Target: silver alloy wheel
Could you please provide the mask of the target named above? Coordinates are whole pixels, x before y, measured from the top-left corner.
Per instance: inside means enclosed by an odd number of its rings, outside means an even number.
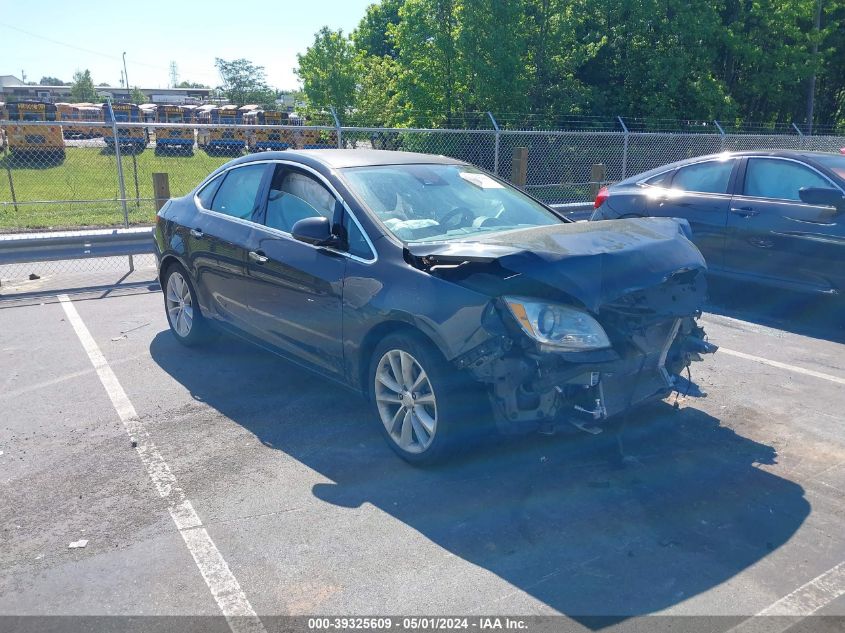
[[[436,399],[432,386],[426,373],[418,361],[406,351],[395,349],[385,353],[378,363],[375,374],[375,398],[380,417],[390,437],[401,449],[410,453],[421,453],[428,449],[434,439],[437,429],[437,416]]]
[[[171,326],[180,337],[185,338],[190,334],[194,315],[191,294],[187,283],[179,271],[173,271],[168,278],[165,299],[169,322]]]

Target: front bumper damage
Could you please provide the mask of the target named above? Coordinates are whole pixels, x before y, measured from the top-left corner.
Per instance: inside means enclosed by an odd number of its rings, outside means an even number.
[[[609,348],[591,351],[564,351],[541,345],[523,332],[499,299],[493,299],[481,326],[491,337],[483,343],[451,360],[455,365],[486,385],[500,430],[509,434],[567,421],[594,433],[601,421],[641,404],[666,397],[677,387],[680,374],[703,355],[717,351],[698,324],[699,311],[706,298],[705,261],[689,239],[689,226],[682,220],[647,218],[541,227],[476,242],[410,246],[406,251],[406,261],[433,275],[495,298],[507,295],[531,296],[585,310],[602,325],[611,343]]]
[[[718,348],[707,341],[705,332],[698,322],[700,304],[705,292],[704,270],[694,269],[676,272],[658,285],[632,292],[600,306],[594,314],[611,339],[612,348],[582,352],[566,352],[545,348],[526,336],[512,324],[503,307],[493,304],[485,326],[490,331],[502,326],[494,339],[455,359],[455,365],[470,372],[478,381],[486,383],[499,431],[506,433],[517,433],[539,428],[548,430],[558,424],[568,423],[590,433],[600,433],[602,421],[645,403],[664,398],[676,390],[680,375],[705,354],[714,353]]]

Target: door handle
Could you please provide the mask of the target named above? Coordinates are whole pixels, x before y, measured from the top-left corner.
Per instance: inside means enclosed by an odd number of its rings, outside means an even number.
[[[731,207],[729,212],[746,218],[755,216],[759,214],[759,211],[754,210],[752,207],[747,207],[735,208]]]
[[[268,257],[260,251],[249,251],[248,254],[249,259],[254,262],[259,264],[263,264],[268,261]]]
[[[203,239],[204,235],[203,231],[199,229],[192,228],[191,230],[190,228],[190,235],[195,238],[198,239]]]

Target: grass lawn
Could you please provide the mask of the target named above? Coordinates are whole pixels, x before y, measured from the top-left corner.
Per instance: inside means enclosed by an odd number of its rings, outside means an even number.
[[[0,233],[44,229],[123,226],[124,220],[120,197],[115,154],[100,147],[66,147],[66,158],[58,163],[46,161],[22,164],[6,154],[0,154]],[[156,156],[151,147],[136,155],[122,155],[122,160],[130,224],[151,224],[155,215],[151,174],[157,172],[169,173],[171,196],[184,195],[212,171],[232,157],[210,156],[200,149],[192,155]],[[589,185],[571,185],[561,184],[528,188],[532,195],[551,203],[586,200],[590,198]],[[13,203],[9,179],[13,185],[17,208]]]
[[[50,166],[46,160],[41,166],[36,160],[23,164],[4,153],[0,159],[0,232],[34,229],[59,229],[75,227],[123,226],[123,212],[120,197],[115,155],[99,147],[67,147],[65,161]],[[122,159],[130,224],[150,224],[154,217],[152,178],[154,172],[169,173],[171,195],[178,196],[189,192],[203,177],[231,158],[223,156],[209,156],[199,149],[193,156],[155,156],[153,149],[149,148],[135,156],[123,154]],[[10,178],[18,204],[16,209],[12,201]]]

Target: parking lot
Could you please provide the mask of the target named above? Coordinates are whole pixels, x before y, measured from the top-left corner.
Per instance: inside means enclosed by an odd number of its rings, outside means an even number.
[[[204,349],[185,349],[169,334],[154,271],[146,267],[115,288],[103,287],[64,295],[43,278],[0,300],[0,470],[4,498],[0,508],[0,613],[11,615],[229,615],[233,630],[271,630],[270,615],[563,614],[576,626],[599,630],[637,615],[845,615],[845,332],[829,301],[716,287],[713,307],[702,319],[711,341],[724,348],[692,369],[701,391],[632,413],[620,438],[573,433],[496,440],[436,469],[413,469],[389,451],[364,400],[267,353],[225,336]],[[738,618],[725,618],[722,631],[738,624]]]

